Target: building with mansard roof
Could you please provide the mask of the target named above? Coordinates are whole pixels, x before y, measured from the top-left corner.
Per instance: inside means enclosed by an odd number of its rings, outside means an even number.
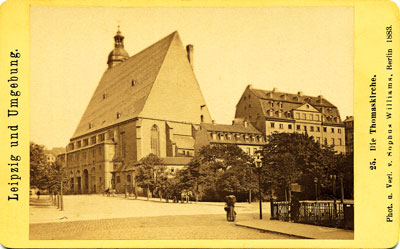
[[[345,153],[345,133],[344,124],[341,120],[338,108],[331,103],[322,96],[307,96],[300,92],[295,94],[280,92],[275,88],[270,91],[258,89],[254,89],[251,85],[248,85],[236,106],[235,118],[246,119],[265,135],[269,135],[275,132],[306,132],[321,144],[334,145],[334,149],[338,152]]]
[[[108,188],[114,188],[121,192],[126,186],[133,186],[135,166],[142,158],[152,153],[162,158],[166,165],[172,168],[186,165],[194,153],[194,132],[199,126],[201,122],[211,122],[211,117],[192,68],[193,64],[193,45],[188,45],[185,50],[177,31],[171,34],[138,53],[130,57],[124,48],[124,38],[119,30],[114,37],[114,48],[110,53],[107,59],[108,67],[104,73],[67,147],[66,157],[65,161],[73,192],[80,193],[94,193],[103,191]]]
[[[232,122],[232,125],[211,123],[201,123],[200,127],[196,133],[195,140],[195,152],[197,153],[203,146],[221,144],[234,144],[241,148],[244,152],[251,156],[255,155],[257,151],[260,151],[265,143],[265,136],[250,123],[246,121],[237,119]]]

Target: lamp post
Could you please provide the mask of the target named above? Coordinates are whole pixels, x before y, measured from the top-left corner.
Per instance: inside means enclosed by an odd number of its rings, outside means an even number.
[[[262,161],[262,157],[259,152],[258,154],[257,152],[257,158],[255,159],[255,163],[256,167],[258,170],[258,174],[259,192],[259,200],[260,216],[260,220],[262,220],[262,201],[261,184],[261,177]]]
[[[60,188],[60,211],[63,211],[64,210],[63,197],[63,182],[61,179]]]
[[[337,209],[336,204],[336,175],[330,175],[330,179],[331,178],[333,182],[332,183],[333,192],[334,200],[334,219],[336,219],[336,213]]]
[[[341,201],[343,204],[344,200],[344,186],[343,181],[344,175],[342,174],[339,175],[341,187]]]
[[[317,202],[318,200],[318,178],[315,177],[314,179],[315,189],[315,198]]]

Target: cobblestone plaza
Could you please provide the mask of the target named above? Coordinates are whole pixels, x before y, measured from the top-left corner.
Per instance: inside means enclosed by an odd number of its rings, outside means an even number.
[[[289,239],[289,236],[263,232],[238,226],[231,222],[226,222],[224,203],[199,202],[183,203],[167,203],[155,198],[148,201],[140,198],[136,200],[132,197],[124,198],[124,194],[113,197],[108,197],[100,195],[75,195],[73,196],[64,196],[64,211],[60,211],[57,207],[52,205],[48,196],[42,196],[39,201],[35,198],[31,198],[30,215],[30,239]],[[238,203],[236,207],[238,221],[250,220],[256,218],[258,210],[258,203]],[[269,212],[269,207],[267,202],[264,208],[264,212]]]

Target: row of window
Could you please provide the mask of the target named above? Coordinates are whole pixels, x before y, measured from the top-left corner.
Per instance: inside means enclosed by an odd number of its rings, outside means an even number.
[[[89,138],[86,138],[82,140],[77,141],[74,143],[70,143],[69,148],[70,146],[70,150],[74,150],[76,147],[77,149],[79,148],[88,146],[90,141],[90,145],[93,145],[97,143],[97,141],[102,142],[105,140],[105,134],[103,133],[104,134],[100,134],[97,136],[93,136]]]
[[[253,142],[264,142],[264,138],[260,135],[251,135],[245,134],[241,135],[239,134],[221,133],[215,133],[211,132],[210,135],[211,139],[216,140],[221,140],[219,141],[228,140],[240,141]]]
[[[336,138],[331,138],[329,142],[331,143],[328,144],[328,138],[324,138],[324,145],[340,145],[339,146],[343,145],[342,139],[340,138],[334,139]],[[316,137],[316,141],[320,143],[321,143],[321,139],[320,137]]]
[[[310,126],[305,125],[301,126],[302,125],[296,125],[296,130],[299,131],[308,131],[312,132],[317,131],[315,132],[320,132],[320,126]],[[271,121],[270,126],[271,128],[275,128],[275,123]],[[284,129],[284,124],[280,123],[279,125],[279,129]],[[290,131],[291,130],[293,126],[292,124],[288,124],[287,127]],[[342,133],[342,129],[341,128],[337,128],[337,133],[340,134]],[[335,128],[331,127],[330,130],[331,133],[335,133]],[[327,127],[323,127],[323,131],[325,132],[329,132],[328,131]],[[309,126],[309,130],[308,129]]]
[[[82,161],[86,162],[92,160],[94,160],[96,155],[96,151],[99,156],[101,156],[103,151],[102,152],[102,147],[97,147],[99,148],[93,148],[82,151],[78,151],[67,155],[67,162],[69,162],[69,163]]]
[[[296,119],[301,120],[299,119],[303,120],[320,121],[320,115],[318,114],[308,114],[308,117],[306,113],[302,113],[296,112]]]

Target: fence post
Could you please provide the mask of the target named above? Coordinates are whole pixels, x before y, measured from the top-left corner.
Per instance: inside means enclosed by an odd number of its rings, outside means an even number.
[[[63,211],[64,210],[63,203],[63,185],[61,180],[60,193],[60,211]]]

